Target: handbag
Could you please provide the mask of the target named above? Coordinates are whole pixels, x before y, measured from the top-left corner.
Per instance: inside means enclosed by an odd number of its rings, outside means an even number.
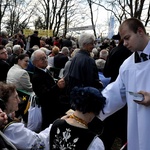
[[[41,107],[39,103],[38,98],[34,93],[32,96],[31,94],[29,101],[30,101],[30,105],[28,111],[28,117],[27,128],[31,130],[36,132],[40,132],[41,130],[42,122],[42,118]]]

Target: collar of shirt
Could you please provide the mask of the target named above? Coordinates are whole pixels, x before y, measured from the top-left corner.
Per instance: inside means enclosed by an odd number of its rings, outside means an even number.
[[[144,53],[148,55],[149,56],[150,56],[150,39],[148,43],[146,46],[143,51],[137,51],[137,52],[139,55],[139,57],[141,53]],[[149,57],[147,58],[150,59]]]
[[[47,67],[46,69],[38,68],[41,70],[45,72],[47,72]]]

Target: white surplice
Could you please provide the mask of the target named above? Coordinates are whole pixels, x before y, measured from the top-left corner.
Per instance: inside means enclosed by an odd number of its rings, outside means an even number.
[[[128,142],[128,150],[150,150],[150,118],[149,120],[150,112],[150,106],[146,106],[135,103],[133,100],[132,94],[131,96],[128,91],[137,92],[141,90],[145,91],[150,92],[150,59],[146,61],[138,63],[134,63],[134,52],[130,57],[126,59],[120,68],[118,77],[117,77],[116,81],[108,85],[102,92],[102,93],[106,98],[106,105],[104,109],[104,114],[101,112],[98,117],[102,120],[103,120],[108,116],[115,112],[121,108],[127,103],[128,109],[128,138],[127,136]],[[150,51],[150,41],[144,50],[145,51]]]

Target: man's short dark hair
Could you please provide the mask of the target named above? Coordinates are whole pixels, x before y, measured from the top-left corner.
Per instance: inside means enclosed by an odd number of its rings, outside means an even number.
[[[4,45],[0,45],[0,50],[3,50],[5,48]]]
[[[34,31],[35,34],[38,34],[38,31]]]

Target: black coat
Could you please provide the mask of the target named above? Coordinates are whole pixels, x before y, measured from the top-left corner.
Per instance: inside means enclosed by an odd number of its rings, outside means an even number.
[[[69,82],[68,83],[71,90],[74,86],[91,86],[99,89],[102,88],[102,84],[100,83],[98,75],[98,71],[97,67],[95,63],[95,61],[86,50],[80,50],[75,56],[72,60],[69,70],[68,74],[69,78]]]
[[[34,34],[30,36],[30,47],[31,49],[34,45],[38,45],[40,48],[40,39],[37,35],[36,37],[36,34]]]
[[[49,126],[49,124],[53,122],[54,120],[58,118],[60,114],[59,113],[59,96],[60,90],[59,88],[52,77],[49,73],[45,72],[42,70],[35,67],[34,73],[32,77],[32,80],[33,90],[39,99],[40,104],[42,108],[42,114],[43,120],[42,129],[44,129]]]
[[[9,64],[11,68],[14,64],[18,63],[17,62],[17,59],[15,59],[19,56],[18,55],[14,53],[8,57],[7,61]]]
[[[8,70],[9,72],[10,66],[6,61],[2,60],[0,60],[0,71],[1,69],[0,77],[0,81],[6,81]]]
[[[58,53],[58,54],[54,56],[54,66],[57,68],[64,68],[65,65],[68,60],[69,60],[67,56],[66,56],[62,53]]]
[[[124,60],[130,56],[133,53],[124,46],[122,45],[124,44],[121,44],[119,45],[110,51],[110,52],[106,61],[103,71],[104,76],[107,77],[111,77],[111,81],[110,82],[116,81],[115,80],[117,77],[119,73],[119,69]]]
[[[70,50],[72,47],[72,43],[70,39],[64,39],[63,38],[61,47],[63,48],[64,47],[68,47]]]

